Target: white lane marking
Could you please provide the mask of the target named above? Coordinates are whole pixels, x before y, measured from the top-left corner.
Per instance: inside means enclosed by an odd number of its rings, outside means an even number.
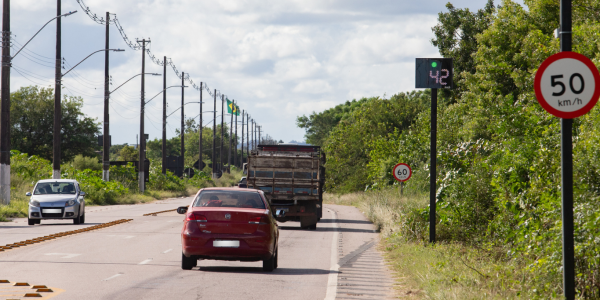
[[[174,249],[169,249],[165,251],[162,253],[165,254],[173,250]]]
[[[147,259],[139,263],[139,265],[143,265],[148,263],[152,261],[152,258],[148,259]]]
[[[330,259],[331,263],[330,272],[328,276],[327,289],[326,295],[324,299],[327,300],[334,300],[337,294],[338,274],[339,269],[337,247],[338,246],[339,232],[334,230],[333,234],[331,250],[331,257]],[[335,210],[331,210],[332,214],[332,218],[334,221],[337,217]],[[333,222],[333,228],[338,227],[337,223]]]
[[[116,274],[108,278],[102,280],[104,281],[108,281],[120,276],[124,274],[120,273],[118,274]]]
[[[106,235],[110,237],[115,237],[125,239],[130,239],[135,237],[136,236],[122,235]]]
[[[47,253],[44,255],[53,256],[63,256],[60,258],[71,258],[76,257],[81,255],[82,254],[65,253]]]

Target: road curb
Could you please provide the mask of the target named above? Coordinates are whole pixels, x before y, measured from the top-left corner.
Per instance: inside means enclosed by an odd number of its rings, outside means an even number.
[[[172,210],[167,210],[156,212],[151,213],[143,214],[143,216],[157,216],[155,215],[168,212],[172,212],[178,210],[176,209],[170,209]]]
[[[0,246],[0,252],[30,245],[62,237],[80,233],[91,231],[108,227],[116,225],[123,223],[132,221],[134,219],[122,219],[114,221],[100,224],[80,229],[63,232],[58,233],[23,241],[10,244],[6,244],[5,246]]]

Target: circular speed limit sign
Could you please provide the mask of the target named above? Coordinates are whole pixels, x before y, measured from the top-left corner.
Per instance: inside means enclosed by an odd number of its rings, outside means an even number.
[[[542,63],[536,74],[534,84],[536,97],[541,106],[548,112],[557,117],[567,119],[571,119],[584,115],[592,109],[600,96],[600,75],[596,67],[591,60],[581,54],[573,52],[560,52],[549,57]]]
[[[395,179],[401,182],[406,181],[412,176],[412,170],[409,165],[408,165],[404,163],[398,163],[393,169],[393,175]]]

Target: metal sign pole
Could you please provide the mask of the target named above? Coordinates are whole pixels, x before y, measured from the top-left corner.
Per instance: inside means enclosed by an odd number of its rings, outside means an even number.
[[[575,298],[575,290],[574,249],[574,232],[573,209],[573,172],[572,149],[572,128],[573,120],[561,118],[561,144],[562,194],[562,213],[563,235],[563,286],[565,299],[570,300]],[[572,37],[571,0],[561,0],[560,5],[560,47],[561,52],[572,50]]]
[[[430,140],[430,210],[429,214],[430,230],[430,243],[435,243],[436,237],[436,168],[436,146],[437,124],[437,89],[432,87],[431,92],[431,133]]]

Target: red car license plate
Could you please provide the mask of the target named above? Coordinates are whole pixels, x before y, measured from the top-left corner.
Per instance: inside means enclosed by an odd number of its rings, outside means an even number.
[[[239,240],[214,240],[213,243],[213,247],[222,247],[237,248],[241,245],[240,244]]]

